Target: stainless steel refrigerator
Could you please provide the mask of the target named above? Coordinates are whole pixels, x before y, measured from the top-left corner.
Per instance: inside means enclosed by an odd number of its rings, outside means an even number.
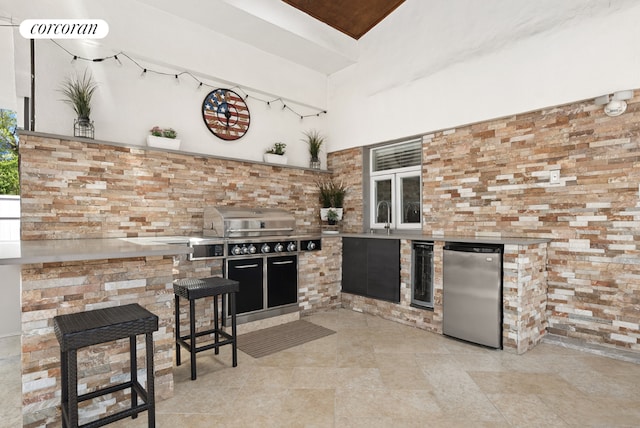
[[[455,243],[447,243],[444,248],[443,263],[443,334],[493,348],[502,348],[502,245],[486,245]]]

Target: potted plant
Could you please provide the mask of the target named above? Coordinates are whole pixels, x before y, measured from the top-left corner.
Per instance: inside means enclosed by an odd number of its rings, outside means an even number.
[[[173,128],[168,128],[164,129],[157,126],[154,126],[150,131],[150,135],[147,136],[147,145],[151,147],[163,148],[164,149],[178,150],[180,146],[181,140],[177,138],[177,133]]]
[[[327,220],[329,225],[334,225],[338,222],[337,221],[341,219],[341,217],[339,217],[338,213],[335,208],[329,208],[327,214]]]
[[[321,220],[328,221],[330,213],[335,213],[337,217],[336,220],[341,220],[343,215],[343,209],[344,199],[346,192],[346,188],[342,183],[338,184],[332,179],[320,181],[317,184],[320,192],[319,196],[321,205]]]
[[[324,144],[325,137],[321,136],[319,132],[315,130],[311,130],[304,133],[306,138],[302,140],[307,143],[309,147],[310,159],[310,168],[316,169],[320,169],[321,165],[319,155],[323,142]]]
[[[74,122],[74,136],[90,138],[94,138],[94,126],[90,119],[92,97],[97,87],[97,83],[94,82],[91,75],[86,68],[82,76],[76,75],[67,78],[62,84],[60,91],[66,98],[63,101],[72,106],[78,118]]]
[[[343,210],[344,200],[346,192],[346,188],[341,181],[339,184],[330,179],[330,184],[332,196],[332,207],[334,207],[338,216],[338,220],[341,220],[343,216]]]
[[[273,146],[266,150],[263,157],[264,161],[268,163],[282,164],[286,164],[288,160],[287,156],[285,155],[286,143],[276,142]]]

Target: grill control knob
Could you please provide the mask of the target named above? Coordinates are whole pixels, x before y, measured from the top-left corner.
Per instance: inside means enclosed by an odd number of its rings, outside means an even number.
[[[251,254],[255,254],[257,250],[255,246],[252,244],[250,244],[248,248],[248,252]]]
[[[275,252],[282,252],[284,250],[284,246],[280,243],[277,243],[274,248]]]
[[[233,255],[241,255],[242,253],[242,249],[237,245],[235,245],[232,249],[231,251]]]
[[[310,251],[315,249],[316,248],[316,244],[312,241],[309,241],[307,245],[307,250],[309,250]]]
[[[287,246],[287,251],[292,252],[296,251],[296,243],[294,242],[290,242]]]
[[[249,254],[249,248],[246,247],[246,245],[243,245],[242,250],[242,254]]]
[[[266,243],[261,246],[261,252],[264,253],[269,253],[271,250],[270,246]]]

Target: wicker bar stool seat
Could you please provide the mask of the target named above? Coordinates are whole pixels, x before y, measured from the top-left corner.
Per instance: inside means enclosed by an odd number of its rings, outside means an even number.
[[[196,380],[196,353],[215,348],[215,354],[219,354],[219,347],[232,344],[232,361],[233,367],[237,367],[236,314],[236,294],[239,290],[239,282],[225,278],[215,277],[199,279],[188,278],[175,280],[173,284],[175,299],[175,330],[176,352],[176,365],[181,366],[181,346],[190,352],[191,380]],[[213,328],[204,331],[196,332],[195,300],[206,297],[213,297]],[[189,335],[181,335],[180,331],[179,310],[179,297],[189,300]],[[228,297],[228,314],[231,318],[231,334],[227,333],[222,328],[218,310],[218,296],[222,296],[222,319],[225,319],[225,297]],[[196,346],[196,338],[207,335],[213,335],[213,342]]]
[[[61,393],[62,426],[74,428],[79,426],[78,403],[129,388],[131,389],[131,404],[130,408],[82,425],[83,428],[100,427],[127,417],[137,418],[138,413],[148,411],[148,427],[155,427],[154,373],[153,358],[153,332],[158,330],[158,317],[137,304],[125,305],[53,317],[54,330],[60,346],[61,358]],[[77,350],[81,348],[122,339],[129,337],[130,353],[130,380],[91,392],[78,396]],[[136,335],[145,335],[146,349],[146,390],[137,380]],[[143,402],[138,404],[139,399]]]

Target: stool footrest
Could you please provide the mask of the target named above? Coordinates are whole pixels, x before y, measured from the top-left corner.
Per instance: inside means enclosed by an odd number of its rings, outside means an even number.
[[[130,388],[135,388],[140,398],[146,403],[147,401],[147,395],[141,384],[137,382],[133,383],[130,381],[121,383],[80,395],[76,398],[78,402],[86,401],[92,399],[116,392],[122,390]]]
[[[120,420],[130,417],[135,416],[144,411],[148,411],[150,407],[148,404],[143,404],[131,409],[127,409],[102,418],[98,420],[86,423],[78,426],[78,428],[96,428],[101,427]],[[63,419],[66,415],[66,410],[67,409],[63,408]]]

